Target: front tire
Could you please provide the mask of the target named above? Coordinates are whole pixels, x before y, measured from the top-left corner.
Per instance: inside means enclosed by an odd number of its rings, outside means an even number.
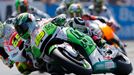
[[[51,57],[59,63],[71,73],[74,73],[78,75],[91,75],[92,71],[91,66],[90,68],[88,67],[89,68],[84,68],[84,66],[80,65],[72,60],[69,59],[71,58],[69,58],[64,54],[61,52],[62,51],[57,48],[56,47],[50,55],[50,57]],[[89,62],[87,65],[86,63],[86,65],[90,66]],[[81,61],[77,60],[75,61],[79,62]]]

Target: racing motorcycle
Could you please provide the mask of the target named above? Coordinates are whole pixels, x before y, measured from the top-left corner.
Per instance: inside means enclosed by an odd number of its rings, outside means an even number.
[[[56,27],[56,25],[54,23],[48,22],[44,25],[43,25],[42,29],[37,29],[34,34],[34,32],[33,31],[32,38],[32,43],[30,48],[33,48],[28,52],[27,50],[27,54],[31,59],[34,67],[38,69],[41,67],[43,62],[44,62],[48,63],[46,64],[47,72],[51,73],[53,75],[62,75],[67,73],[73,73],[77,75],[89,75],[93,72],[92,71],[91,65],[87,59],[88,59],[88,55],[87,58],[79,52],[78,48],[77,48],[79,45],[63,40],[65,39],[60,39],[57,37],[64,37],[61,32],[59,27]],[[72,33],[72,35],[76,35],[77,33],[78,32],[73,32],[70,30],[68,31]],[[49,31],[44,31],[47,30]],[[86,56],[86,53],[85,54]]]
[[[46,49],[46,51],[42,51],[42,55],[43,55],[41,59],[40,58],[36,58],[38,55],[37,49],[35,53],[33,51],[31,56],[31,46],[28,46],[28,41],[23,40],[16,32],[12,33],[12,35],[9,39],[11,40],[6,42],[8,43],[5,43],[4,42],[5,47],[8,47],[8,49],[13,48],[12,52],[11,50],[13,56],[10,55],[12,59],[15,63],[17,68],[20,72],[24,74],[28,74],[34,71],[46,72],[46,68],[47,68],[47,72],[54,73],[55,72],[61,75],[61,74],[68,73],[74,73],[78,75],[82,75],[82,74],[86,75],[90,75],[92,72],[91,66],[89,62],[87,61],[83,55],[82,55],[70,45],[70,43],[60,40],[59,39],[55,40],[49,39],[52,35],[51,35],[46,39],[48,40],[42,40],[42,42],[38,41],[42,38],[46,36],[44,36],[44,32],[40,31],[36,37],[36,45],[40,43],[44,44],[42,48],[48,47]],[[45,25],[47,26],[46,30],[47,29],[51,27],[51,23],[50,25]],[[56,69],[55,68],[51,70],[51,68],[50,66],[54,67],[55,65],[56,63]],[[32,57],[34,54],[35,58]],[[46,42],[48,44],[45,46]],[[46,55],[48,52],[48,56]],[[30,49],[26,48],[29,47]],[[35,50],[36,48],[32,49]],[[61,70],[56,70],[58,69],[60,69]],[[54,34],[53,37],[55,36]],[[47,61],[47,66],[46,64]],[[64,72],[59,72],[62,71]],[[11,42],[9,43],[7,42]],[[58,61],[58,65],[57,63]],[[53,75],[55,74],[51,74]],[[50,58],[52,59],[49,59]]]
[[[104,17],[99,17],[95,20],[90,20],[90,16],[85,14],[85,15],[82,16],[82,19],[86,21],[86,24],[88,28],[91,24],[92,25],[91,28],[97,28],[94,30],[101,31],[100,33],[100,37],[101,37],[105,40],[106,40],[107,43],[111,45],[119,46],[122,50],[122,51],[126,56],[127,54],[125,48],[127,45],[121,41],[117,35],[115,33],[115,29],[114,28],[116,27],[112,27],[116,25],[112,25],[113,23],[108,21],[108,19]]]
[[[99,68],[99,66],[101,66],[103,65],[101,65],[99,65],[96,69],[95,67],[95,71],[92,72],[96,74],[103,73],[112,73],[118,75],[129,75],[127,74],[131,73],[132,69],[132,66],[130,61],[126,55],[125,54],[124,55],[122,51],[118,46],[110,45],[107,44],[107,46],[105,46],[105,48],[98,49],[100,53],[101,53],[104,58],[104,60],[108,60],[112,62],[111,63],[107,63],[104,65],[103,66],[104,67],[103,68]],[[108,68],[105,69],[106,66]],[[114,65],[111,64],[114,63]],[[110,68],[111,67],[113,68]]]
[[[114,31],[109,26],[105,24],[107,22],[103,23],[102,22],[98,20],[96,20],[90,21],[92,20],[89,21],[84,21],[86,22],[86,26],[90,28],[92,31],[93,29],[95,33],[106,40],[107,44],[108,45],[104,48],[98,49],[101,54],[103,55],[104,59],[108,60],[112,60],[112,63],[113,61],[116,65],[116,67],[110,71],[110,69],[107,69],[107,70],[103,68],[100,68],[99,70],[95,71],[92,72],[94,73],[106,73],[108,72],[113,73],[119,75],[125,75],[130,74],[127,72],[131,72],[132,68],[132,66],[130,62],[130,61],[126,55],[126,51],[122,50],[118,45],[117,43],[112,41],[112,40],[114,37]],[[86,17],[86,20],[88,19],[88,16],[84,16]],[[109,63],[109,67],[111,66]],[[103,66],[105,65],[102,66],[105,67],[107,65]],[[115,71],[112,70],[116,69],[115,70]],[[122,67],[124,66],[125,68]],[[101,66],[103,65],[99,65]],[[98,66],[97,70],[98,68],[99,68]]]
[[[73,73],[77,75],[91,75],[92,73],[96,74],[97,73],[109,73],[107,72],[113,73],[119,75],[128,75],[132,70],[132,66],[130,61],[127,56],[125,56],[122,52],[122,51],[118,46],[114,46],[108,45],[107,48],[98,49],[98,50],[101,54],[103,56],[103,60],[105,60],[105,62],[101,61],[93,65],[91,64],[92,58],[90,61],[89,59],[89,55],[88,57],[87,53],[80,45],[70,42],[60,39],[52,39],[54,38],[60,33],[56,32],[53,34],[52,34],[53,32],[49,32],[45,33],[44,30],[47,30],[52,30],[52,31],[56,28],[55,27],[54,23],[49,22],[49,23],[45,25],[43,30],[38,29],[34,35],[33,33],[34,38],[31,40],[36,40],[35,41],[35,42],[33,41],[33,45],[34,44],[32,49],[33,49],[31,56],[29,52],[29,54],[32,59],[34,67],[39,68],[40,68],[41,64],[40,62],[46,62],[49,64],[49,62],[52,66],[55,64],[56,64],[56,68],[53,70],[52,74],[58,72],[56,73],[62,74],[69,73]],[[71,29],[70,32],[74,35],[78,34],[76,35],[79,35],[75,37],[79,38],[82,37],[82,34],[79,34],[79,32],[71,32]],[[50,67],[49,65],[47,67],[49,71]],[[40,48],[41,50],[41,52],[37,49]],[[99,56],[96,54],[94,54],[94,56]],[[35,57],[32,57],[32,53],[33,55]],[[57,70],[57,68],[59,69],[61,70]],[[34,47],[37,46],[38,48]],[[101,58],[99,59],[98,57],[99,61]],[[63,36],[65,35],[60,35]],[[87,40],[82,40],[85,41]],[[50,60],[45,60],[48,59]],[[51,73],[50,70],[49,72]],[[75,39],[74,40],[75,42]]]
[[[98,50],[102,55],[105,58],[103,59],[109,61],[107,62],[99,62],[94,65],[93,66],[92,64],[90,68],[90,65],[89,64],[88,57],[87,58],[86,53],[83,52],[84,50],[76,45],[76,48],[73,49],[74,46],[75,48],[74,44],[72,45],[68,43],[64,43],[64,44],[55,45],[58,47],[55,49],[54,50],[54,57],[52,54],[52,58],[57,58],[55,59],[60,61],[60,62],[65,64],[65,65],[69,67],[69,65],[67,65],[64,63],[68,63],[69,60],[68,59],[69,59],[73,61],[76,63],[76,61],[78,65],[78,62],[80,66],[80,63],[82,67],[84,64],[81,63],[86,63],[85,64],[85,68],[88,68],[88,66],[91,70],[91,67],[92,67],[92,70],[90,72],[90,73],[88,73],[83,74],[85,75],[91,75],[89,74],[91,73],[93,74],[108,73],[112,73],[118,75],[128,75],[132,70],[132,66],[130,60],[122,53],[121,49],[117,46],[117,47],[109,45],[106,46],[106,48],[98,49]],[[77,69],[76,68],[74,65],[73,67],[73,64],[70,68],[70,69],[68,67],[67,72],[68,70],[68,69],[71,70],[71,72],[76,74],[78,75],[81,73],[82,72],[83,72],[81,69]],[[78,71],[81,72],[77,74],[78,73],[72,72],[74,71],[72,69],[74,68],[77,70],[76,71],[76,72]],[[98,65],[97,65],[98,63],[103,63]],[[97,55],[98,54],[94,55],[97,56]],[[62,61],[61,59],[62,56]],[[64,58],[63,56],[64,54]],[[65,58],[69,58],[67,59]],[[83,62],[82,60],[83,58]],[[78,67],[77,67],[77,68],[80,68]]]

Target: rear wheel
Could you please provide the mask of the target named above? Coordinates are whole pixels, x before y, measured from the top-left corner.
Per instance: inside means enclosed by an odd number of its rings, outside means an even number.
[[[115,64],[116,62],[117,67],[113,73],[117,75],[129,75],[132,71],[133,67],[132,69],[132,65],[125,55],[123,56],[117,56],[114,60]]]

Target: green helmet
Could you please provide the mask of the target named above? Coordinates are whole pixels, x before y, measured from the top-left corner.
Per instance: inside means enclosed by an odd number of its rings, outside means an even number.
[[[16,0],[15,3],[16,11],[19,13],[23,13],[28,11],[28,0]]]
[[[104,0],[93,0],[94,6],[97,7],[102,7],[104,3]]]
[[[63,0],[63,2],[68,8],[73,2],[74,4],[75,0]]]
[[[104,4],[104,0],[93,0],[94,7],[96,12],[100,13]]]
[[[29,33],[30,27],[32,30],[33,26],[35,26],[36,25],[35,18],[32,14],[27,13],[23,13],[17,16],[14,24],[15,28],[18,33],[22,38],[27,39],[30,37],[30,31]]]
[[[82,6],[81,8],[80,4],[71,4],[69,8],[68,7],[68,11],[70,15],[70,17],[81,17],[83,12],[82,10]]]

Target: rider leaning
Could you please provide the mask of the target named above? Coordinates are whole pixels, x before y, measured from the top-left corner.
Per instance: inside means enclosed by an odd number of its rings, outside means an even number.
[[[78,4],[71,4],[68,10],[69,14],[70,12],[70,17],[75,17],[73,18],[69,21],[67,22],[71,24],[66,24],[68,25],[79,30],[80,31],[86,33],[91,36],[94,41],[95,41],[97,45],[102,47],[103,46],[105,42],[102,38],[102,34],[100,33],[102,33],[100,29],[96,29],[95,26],[91,25],[87,24],[89,25],[86,24],[89,23],[91,21],[98,20],[102,22],[106,23],[108,22],[104,20],[106,19],[102,19],[104,18],[98,16],[94,16],[87,14],[86,13],[82,11],[82,7]],[[121,49],[125,51],[124,46],[122,42],[118,37],[117,35],[113,33],[114,34],[114,38],[112,39],[111,40],[117,44]],[[77,17],[82,17],[82,19],[80,18]]]
[[[92,38],[95,42],[97,45],[97,46],[102,47],[103,46],[105,42],[102,38],[101,35],[103,35],[99,33],[101,33],[101,30],[95,29],[95,27],[93,32],[91,29],[94,29],[92,28],[94,27],[90,28],[89,26],[89,29],[86,25],[85,21],[82,19],[84,19],[86,18],[82,16],[84,15],[88,15],[88,19],[89,21],[98,20],[99,18],[99,17],[86,14],[82,9],[82,8],[79,4],[75,3],[73,4],[71,4],[68,10],[69,13],[71,18],[67,23],[66,25],[70,27],[72,27],[90,36],[91,38],[92,36]],[[80,18],[81,17],[83,18]]]
[[[62,2],[58,8],[56,9],[56,13],[57,15],[64,14],[69,15],[68,10],[69,6],[73,3],[78,2],[78,0],[62,0]]]
[[[13,24],[11,20],[12,20],[14,19],[9,19],[7,20],[3,23],[4,24],[0,23],[0,35],[1,33],[0,38],[1,41],[0,42],[1,47],[0,45],[0,53],[2,60],[3,61],[5,65],[9,66],[10,68],[13,67],[14,62],[15,63],[17,68],[19,71],[20,72],[24,74],[27,74],[31,72],[32,70],[29,69],[30,65],[27,64],[27,60],[26,55],[22,55],[26,52],[23,52],[24,48],[25,50],[24,40],[22,40],[15,30]]]
[[[9,39],[11,34],[15,31],[14,27],[11,25],[3,23],[5,24],[2,24],[1,22],[0,27],[0,35],[1,33],[0,38],[1,41],[0,42],[1,47],[0,48],[1,48],[0,52],[1,56],[3,59],[2,59],[5,64],[10,67],[14,66],[13,65],[12,61],[11,63],[12,59],[11,56],[9,56],[15,53],[14,50],[10,50],[9,52],[9,50],[4,48],[5,46],[3,45],[7,44],[7,42],[11,39]],[[10,48],[10,47],[9,46],[9,48]]]
[[[105,62],[105,60],[104,60],[102,56],[98,51],[96,47],[96,45],[91,38],[87,35],[76,30],[72,28],[66,27],[60,27],[55,25],[55,23],[53,23],[53,20],[51,20],[45,23],[40,27],[32,14],[27,13],[23,13],[23,14],[18,15],[16,19],[15,26],[15,28],[18,33],[21,37],[25,39],[29,39],[29,35],[30,37],[31,43],[30,43],[32,51],[31,49],[32,54],[33,52],[33,57],[37,58],[41,58],[42,50],[42,48],[40,47],[44,46],[44,48],[46,44],[43,44],[41,40],[42,39],[42,40],[46,40],[47,39],[43,39],[41,38],[43,34],[46,38],[51,35],[52,36],[54,36],[50,38],[52,39],[59,39],[64,41],[68,41],[79,45],[84,48],[85,51],[89,57],[89,59],[90,59],[93,66],[94,68],[97,67],[93,65],[98,65],[103,64],[99,62]],[[49,53],[46,54],[49,55]],[[96,53],[97,55],[97,56],[95,55]],[[108,61],[106,61],[106,62],[110,62]],[[39,37],[40,35],[41,37]]]

